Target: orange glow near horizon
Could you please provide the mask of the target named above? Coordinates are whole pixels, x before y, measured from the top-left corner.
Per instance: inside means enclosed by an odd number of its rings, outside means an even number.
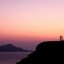
[[[57,0],[55,1],[56,0],[52,1],[45,0],[47,1],[40,1],[42,0],[38,1],[34,0],[34,1],[27,0],[23,1],[21,0],[21,2],[19,1],[14,1],[16,0],[10,1],[3,2],[5,1],[3,0],[0,5],[1,5],[0,10],[1,14],[0,15],[0,38],[7,38],[18,39],[16,38],[21,39],[29,39],[44,40],[49,40],[47,39],[51,40],[55,40],[53,39],[57,40],[57,38],[61,35],[63,35],[64,37],[64,3],[63,3],[64,1],[60,1],[62,0],[58,1]]]

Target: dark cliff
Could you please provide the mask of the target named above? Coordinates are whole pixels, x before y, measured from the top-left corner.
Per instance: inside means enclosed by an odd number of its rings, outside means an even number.
[[[50,64],[55,63],[53,64],[58,63],[56,64],[60,63],[64,63],[64,41],[49,41],[47,42],[43,42],[37,46],[35,51],[29,55],[27,55],[29,56],[25,58],[19,62],[15,63],[18,64]]]

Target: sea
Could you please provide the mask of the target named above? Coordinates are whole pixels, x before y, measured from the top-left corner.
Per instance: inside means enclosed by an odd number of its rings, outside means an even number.
[[[16,62],[18,62],[29,55],[31,52],[0,52],[0,64],[16,64]]]

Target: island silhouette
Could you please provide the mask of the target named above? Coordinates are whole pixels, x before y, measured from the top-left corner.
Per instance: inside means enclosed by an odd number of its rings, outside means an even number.
[[[58,41],[49,41],[40,43],[36,48],[36,50],[29,55],[27,55],[29,56],[25,58],[16,63],[17,64],[53,64],[51,63],[56,64],[60,63],[60,64],[64,63],[64,41],[62,40]]]
[[[28,50],[24,50],[23,48],[17,47],[12,44],[8,44],[0,46],[0,52],[31,52]]]

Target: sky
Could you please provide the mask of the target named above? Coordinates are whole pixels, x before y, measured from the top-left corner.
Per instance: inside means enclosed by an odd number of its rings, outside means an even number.
[[[64,36],[64,0],[0,0],[0,45],[10,43],[15,45],[18,46],[22,47],[26,49],[32,49],[42,41],[55,40],[59,40],[59,36],[61,35]]]

